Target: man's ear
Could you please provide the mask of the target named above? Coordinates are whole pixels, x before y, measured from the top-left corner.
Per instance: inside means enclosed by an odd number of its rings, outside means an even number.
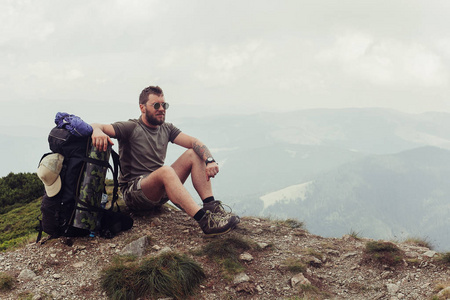
[[[143,104],[139,104],[139,105],[141,112],[141,113],[145,113],[146,111],[145,105]]]

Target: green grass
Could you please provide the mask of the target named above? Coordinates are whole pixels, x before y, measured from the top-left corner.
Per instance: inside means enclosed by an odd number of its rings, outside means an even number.
[[[241,272],[245,270],[245,268],[239,260],[239,255],[241,252],[253,248],[250,242],[238,236],[230,236],[223,239],[218,239],[205,245],[199,253],[205,255],[219,264],[222,268],[225,276],[233,275]]]
[[[39,198],[18,208],[16,208],[4,214],[0,214],[0,251],[3,251],[19,247],[30,241],[31,238],[35,237],[37,233],[36,228],[39,223],[37,219],[40,214],[40,210],[41,198]]]
[[[285,226],[294,229],[304,229],[304,222],[299,221],[294,219],[287,219],[285,220],[281,220],[275,221],[276,224],[280,226]]]
[[[22,292],[20,293],[19,294],[17,300],[32,300],[34,296],[32,293],[28,292]]]
[[[428,239],[428,238],[410,237],[405,240],[404,243],[417,246],[424,247],[429,249],[433,249],[433,245],[431,243]]]
[[[284,267],[291,272],[296,273],[302,273],[306,271],[306,267],[303,262],[299,259],[291,258],[289,258],[285,260],[283,264]]]
[[[373,241],[366,244],[365,252],[365,256],[366,260],[377,262],[383,265],[394,266],[399,264],[403,259],[403,253],[394,243],[388,242]]]
[[[204,279],[205,275],[202,269],[196,262],[184,255],[181,255],[174,252],[170,252],[154,257],[145,260],[139,264],[131,257],[123,257],[114,260],[111,266],[102,270],[100,279],[102,287],[111,299],[119,300],[129,300],[148,297],[152,298],[165,297],[171,297],[175,299],[186,299],[188,296],[193,295],[195,290]]]
[[[441,261],[442,261],[447,264],[450,264],[450,252],[444,252],[446,253],[442,253],[440,257]]]
[[[356,231],[352,229],[351,230],[348,235],[352,237],[357,240],[360,240],[361,238],[361,233]]]
[[[8,291],[13,289],[14,288],[15,278],[12,276],[6,273],[2,272],[0,272],[0,291]]]

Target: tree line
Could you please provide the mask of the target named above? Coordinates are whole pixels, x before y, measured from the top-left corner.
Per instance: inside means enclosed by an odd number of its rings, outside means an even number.
[[[33,201],[40,197],[44,194],[44,186],[36,173],[19,173],[15,174],[11,172],[7,176],[0,178],[0,214],[6,213],[12,209],[16,208]]]

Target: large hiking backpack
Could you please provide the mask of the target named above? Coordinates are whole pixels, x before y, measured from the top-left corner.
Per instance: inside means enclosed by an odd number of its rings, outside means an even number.
[[[46,232],[50,239],[62,236],[74,237],[76,236],[99,235],[106,238],[111,238],[121,231],[130,229],[134,221],[128,216],[122,213],[117,203],[118,195],[118,182],[119,156],[110,146],[106,152],[100,152],[93,146],[89,135],[78,134],[70,124],[61,124],[52,129],[49,134],[48,140],[51,153],[44,154],[41,160],[47,155],[54,153],[58,153],[65,157],[59,175],[61,179],[61,188],[57,194],[51,197],[44,193],[41,205],[41,216],[39,233],[37,241],[41,239],[42,231]],[[107,197],[105,186],[105,176],[108,169],[112,171],[114,183],[113,195],[109,209],[104,208]],[[113,160],[113,167],[109,163],[110,155]]]

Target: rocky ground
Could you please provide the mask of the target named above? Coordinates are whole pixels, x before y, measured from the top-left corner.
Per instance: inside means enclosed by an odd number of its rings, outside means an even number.
[[[368,240],[354,236],[345,236],[341,238],[325,238],[310,234],[293,222],[283,222],[257,218],[243,218],[238,228],[230,235],[248,240],[258,246],[242,252],[240,258],[245,268],[244,272],[231,276],[224,276],[218,264],[205,256],[193,255],[197,250],[214,239],[204,237],[196,223],[183,212],[173,209],[165,209],[162,213],[149,216],[134,216],[135,226],[129,231],[109,240],[100,238],[77,238],[70,241],[59,239],[51,240],[41,245],[32,243],[20,249],[0,254],[0,271],[12,275],[16,280],[14,289],[0,293],[0,299],[109,299],[98,283],[101,269],[110,265],[114,256],[124,253],[130,243],[142,237],[148,237],[149,245],[142,249],[144,257],[168,250],[186,254],[201,265],[207,277],[192,299],[446,299],[446,289],[450,284],[450,266],[441,260],[442,255],[424,247],[405,244],[398,244],[404,255],[401,263],[393,267],[368,260],[364,253]],[[288,261],[300,261],[307,267],[300,272],[292,272],[287,267]]]

